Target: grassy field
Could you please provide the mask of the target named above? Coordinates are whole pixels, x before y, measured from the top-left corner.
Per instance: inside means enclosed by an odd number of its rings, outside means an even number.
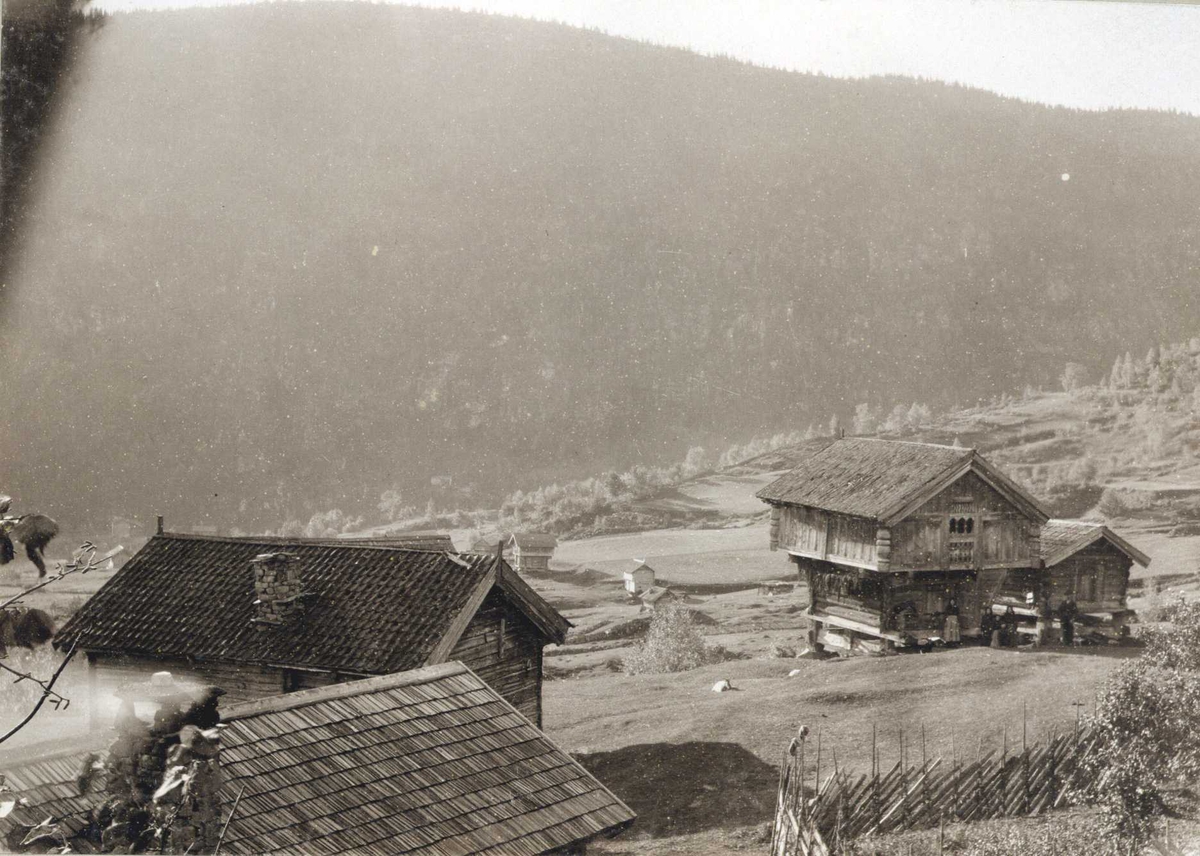
[[[560,543],[552,563],[557,567],[585,566],[608,574],[618,579],[639,560],[646,560],[662,578],[681,583],[709,583],[748,582],[789,577],[790,568],[783,554],[768,550],[768,532],[765,522],[725,529],[670,529],[608,536]]]
[[[1098,685],[1121,659],[1111,653],[1040,652],[972,648],[934,654],[824,661],[751,659],[729,662],[679,674],[631,677],[613,673],[547,682],[545,690],[545,725],[551,737],[582,760],[639,813],[638,833],[656,838],[709,834],[705,840],[718,852],[739,848],[746,836],[726,837],[731,830],[768,821],[774,804],[778,762],[799,725],[821,734],[821,764],[828,773],[834,763],[859,770],[869,767],[873,726],[884,763],[897,761],[902,732],[909,752],[919,754],[923,732],[928,756],[968,755],[1021,742],[1023,709],[1028,739],[1074,726],[1077,701],[1089,710]],[[714,681],[728,679],[736,689],[723,694],[710,691]],[[808,764],[815,775],[817,761],[814,741]],[[692,852],[663,849],[636,852]]]
[[[660,496],[634,504],[633,509],[643,511],[660,511],[704,513],[708,512],[731,516],[761,514],[766,508],[765,504],[755,497],[755,493],[779,476],[780,472],[743,475],[719,474],[697,478],[684,483]]]

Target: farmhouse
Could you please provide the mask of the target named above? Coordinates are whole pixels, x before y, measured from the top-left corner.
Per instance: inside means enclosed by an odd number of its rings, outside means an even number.
[[[0,833],[13,840],[49,816],[67,815],[63,826],[74,851],[92,852],[104,829],[88,828],[88,811],[113,798],[146,800],[136,792],[138,782],[158,783],[168,774],[162,754],[146,748],[173,743],[172,762],[191,769],[190,796],[174,800],[168,852],[222,852],[231,854],[314,853],[401,854],[505,854],[582,853],[589,840],[618,833],[635,821],[632,811],[471,670],[456,662],[288,694],[231,707],[222,712],[220,731],[185,725],[177,737],[131,721],[107,750],[91,755],[105,762],[87,794],[80,795],[75,782],[89,754],[83,749],[16,765],[0,756],[0,769],[28,804],[0,822]]]
[[[990,611],[992,596],[1011,570],[1042,568],[1040,533],[1048,517],[1039,504],[972,449],[925,444],[846,437],[829,445],[756,494],[771,506],[771,548],[787,550],[810,594],[809,614],[816,627],[814,644],[849,651],[912,645],[928,638],[979,635],[984,610]]]
[[[570,623],[540,597],[501,558],[322,540],[217,537],[162,533],[155,536],[67,622],[54,641],[61,650],[75,644],[87,657],[93,699],[105,698],[118,687],[164,669],[186,681],[223,688],[230,704],[460,659],[533,721],[540,724],[543,646],[563,641]]]
[[[517,533],[512,535],[508,545],[512,552],[515,571],[543,571],[548,570],[549,562],[557,545],[557,539],[554,535],[535,533]]]

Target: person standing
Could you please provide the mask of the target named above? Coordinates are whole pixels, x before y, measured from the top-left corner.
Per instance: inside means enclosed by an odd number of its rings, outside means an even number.
[[[960,643],[961,639],[959,616],[959,609],[955,598],[953,596],[949,598],[946,609],[945,622],[943,637],[947,645],[956,645]]]

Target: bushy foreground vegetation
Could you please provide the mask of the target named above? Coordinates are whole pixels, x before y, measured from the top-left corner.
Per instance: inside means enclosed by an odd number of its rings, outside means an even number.
[[[1080,799],[1100,806],[1102,828],[1119,846],[1119,852],[1134,854],[1144,844],[1161,818],[1170,812],[1171,797],[1179,788],[1194,783],[1200,775],[1200,603],[1179,603],[1165,611],[1169,623],[1162,629],[1151,629],[1145,634],[1146,646],[1142,656],[1119,667],[1103,686],[1093,723],[1099,736],[1099,750],[1089,759],[1090,785]]]

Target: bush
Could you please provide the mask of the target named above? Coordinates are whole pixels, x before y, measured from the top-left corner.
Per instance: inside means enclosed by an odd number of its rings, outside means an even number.
[[[694,622],[690,611],[683,603],[673,602],[659,607],[652,617],[645,637],[624,661],[624,671],[629,674],[656,674],[686,671],[715,661],[719,655],[708,648]]]
[[[1105,489],[1101,496],[1098,506],[1099,510],[1104,517],[1109,519],[1122,517],[1127,515],[1130,509],[1120,494],[1112,489]]]
[[[1181,603],[1164,610],[1170,625],[1167,629],[1150,629],[1146,634],[1146,647],[1141,657],[1120,667],[1104,684],[1093,723],[1097,736],[1097,751],[1086,760],[1088,788],[1078,796],[1100,806],[1102,827],[1126,852],[1133,853],[1147,840],[1158,817],[1164,813],[1166,791],[1180,783],[1192,781],[1200,774],[1200,604]]]

